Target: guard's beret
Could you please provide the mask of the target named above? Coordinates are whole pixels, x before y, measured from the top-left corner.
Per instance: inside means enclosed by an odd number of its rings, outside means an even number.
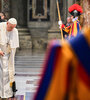
[[[68,8],[70,9],[68,9],[70,14],[74,16],[74,15],[77,11],[77,15],[81,15],[83,12],[82,7],[81,6],[77,4],[73,4],[73,5]]]
[[[15,18],[11,18],[7,21],[12,24],[16,24],[17,26],[17,20]]]

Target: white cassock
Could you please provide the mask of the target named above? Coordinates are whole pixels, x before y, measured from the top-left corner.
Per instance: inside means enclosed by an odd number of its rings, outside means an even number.
[[[18,35],[18,31],[15,27],[12,31],[8,32],[6,29],[7,23],[5,22],[1,23],[0,24],[0,49],[4,52],[4,56],[1,56],[0,54],[0,97],[3,98],[8,98],[13,96],[12,88],[10,86],[10,82],[11,82],[15,81],[14,76],[15,71],[14,67],[15,69],[14,64],[14,60],[16,48],[19,47],[19,40]]]

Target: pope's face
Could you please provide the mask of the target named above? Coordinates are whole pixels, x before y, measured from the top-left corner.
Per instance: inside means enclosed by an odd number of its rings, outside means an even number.
[[[12,31],[16,26],[16,24],[12,24],[8,22],[7,23],[7,31]]]

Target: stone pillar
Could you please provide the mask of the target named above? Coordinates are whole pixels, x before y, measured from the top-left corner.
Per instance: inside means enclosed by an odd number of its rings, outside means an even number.
[[[50,25],[52,25],[51,28],[52,29],[56,28],[56,0],[51,0],[50,5],[51,5],[50,10],[50,16],[51,18],[50,19],[52,24]]]
[[[57,9],[57,4],[56,0],[51,0],[50,6],[51,4],[50,10],[50,14],[51,26],[49,30],[48,31],[48,41],[52,39],[59,38],[60,40],[60,32],[57,19],[57,11],[56,13]]]
[[[18,0],[11,0],[11,17],[15,17],[18,21]],[[20,5],[20,4],[19,3],[19,5]]]
[[[68,0],[64,0],[63,4],[64,8],[63,6],[63,11],[64,15],[63,13],[63,19],[62,19],[64,24],[65,22],[66,24],[66,20],[68,16]]]
[[[68,0],[68,8],[76,2],[76,0]],[[70,16],[69,12],[68,11],[68,16]]]
[[[23,27],[27,26],[27,0],[18,0],[18,5],[19,3],[18,8],[18,19],[19,23],[18,24]]]
[[[11,0],[11,17],[15,17],[18,21],[18,27],[26,27],[27,25],[27,0]]]
[[[58,30],[58,26],[57,22],[58,24],[57,18],[58,20],[57,9],[57,4],[56,0],[51,0],[50,6],[51,4],[50,11],[50,16],[51,22],[51,26],[50,30],[54,29],[52,30]]]

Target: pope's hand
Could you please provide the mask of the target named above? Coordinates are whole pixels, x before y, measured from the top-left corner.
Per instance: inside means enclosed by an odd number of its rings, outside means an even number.
[[[4,56],[4,54],[0,49],[0,55]]]

